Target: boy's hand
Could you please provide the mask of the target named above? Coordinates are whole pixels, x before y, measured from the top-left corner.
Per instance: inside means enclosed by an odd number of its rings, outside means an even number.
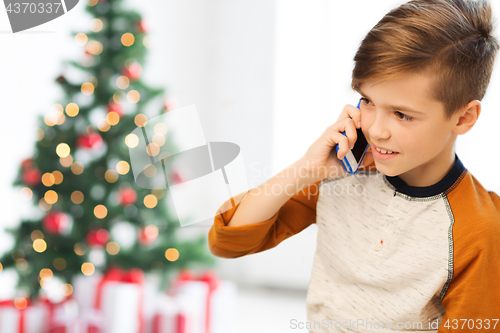
[[[340,161],[355,144],[357,137],[356,129],[360,128],[361,114],[360,110],[354,106],[347,104],[341,113],[336,123],[326,128],[322,135],[315,141],[300,160],[301,167],[305,168],[310,178],[320,180],[327,178],[336,178],[347,174]],[[370,150],[365,155],[360,167],[366,166],[373,162],[373,157]],[[339,151],[336,153],[335,145],[339,144]],[[347,137],[342,134],[345,130]]]

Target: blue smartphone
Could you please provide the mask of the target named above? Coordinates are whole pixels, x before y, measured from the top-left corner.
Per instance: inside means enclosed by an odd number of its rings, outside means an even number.
[[[354,145],[353,149],[349,150],[345,157],[341,161],[344,168],[347,172],[351,174],[355,174],[358,170],[359,166],[362,162],[367,150],[368,150],[369,146],[365,137],[361,129],[357,129],[357,139]],[[357,108],[359,108],[361,102],[361,98],[358,103]],[[338,153],[339,148],[337,143],[336,148],[336,152]],[[347,136],[345,132],[341,133],[345,136]]]

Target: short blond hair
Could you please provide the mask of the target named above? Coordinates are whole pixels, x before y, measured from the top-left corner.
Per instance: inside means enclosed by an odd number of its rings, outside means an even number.
[[[354,58],[355,64],[352,74],[351,88],[356,91],[362,82],[372,79],[383,81],[397,78],[412,73],[421,72],[432,75],[433,83],[429,90],[433,98],[443,103],[447,118],[473,100],[482,100],[489,84],[496,54],[499,47],[498,41],[492,34],[493,28],[491,6],[486,0],[477,1],[467,0],[412,0],[390,11],[372,28],[363,40]]]

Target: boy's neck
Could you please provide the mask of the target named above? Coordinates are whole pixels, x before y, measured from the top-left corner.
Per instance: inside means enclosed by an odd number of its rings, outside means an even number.
[[[397,176],[409,186],[420,187],[425,187],[433,185],[437,183],[447,175],[453,167],[456,161],[455,156],[455,152],[452,146],[448,153],[444,153],[444,152],[428,163],[419,167],[418,170],[413,170]]]

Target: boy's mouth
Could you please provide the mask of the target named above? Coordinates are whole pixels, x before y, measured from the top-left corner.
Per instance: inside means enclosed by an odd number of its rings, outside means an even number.
[[[375,149],[379,152],[383,154],[390,154],[397,153],[397,152],[387,149],[382,148],[375,146]]]
[[[374,158],[378,160],[384,160],[392,158],[398,155],[399,153],[386,148],[383,148],[378,146],[372,145],[372,153]]]

